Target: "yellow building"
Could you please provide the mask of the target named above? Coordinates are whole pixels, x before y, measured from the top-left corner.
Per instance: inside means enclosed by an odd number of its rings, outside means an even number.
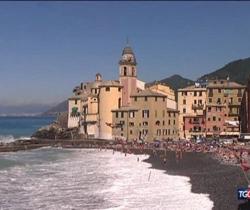
[[[239,112],[240,106],[244,91],[246,86],[237,83],[229,80],[229,79],[223,79],[209,80],[207,86],[207,96],[206,101],[207,99],[206,116],[206,136],[239,136],[240,131],[239,128]]]
[[[201,121],[196,119],[198,115],[200,119],[204,117],[202,116],[205,116],[206,104],[206,87],[205,87],[198,83],[194,84],[196,85],[189,86],[178,90],[178,99],[179,121],[179,130],[180,138],[184,138],[189,139],[193,137],[201,137],[205,135],[205,132],[201,129],[193,129],[197,127],[195,126],[191,126],[190,127],[189,122],[192,124]],[[185,126],[185,117],[187,121],[188,120],[187,124]]]
[[[129,140],[141,139],[148,142],[152,142],[153,140],[157,140],[178,139],[178,110],[168,109],[167,106],[167,96],[163,94],[155,92],[149,89],[146,89],[142,91],[131,95],[131,106],[123,107],[119,109],[112,110],[113,114],[113,136],[116,138],[123,138]]]
[[[79,132],[89,138],[95,138],[112,139],[112,130],[109,124],[112,123],[112,116],[111,109],[118,108],[121,104],[121,91],[122,87],[118,81],[113,81],[111,80],[107,81],[103,81],[101,75],[97,73],[96,80],[92,82],[81,83],[80,87],[76,87],[74,90],[75,96],[70,97],[68,100],[68,128],[79,127]]]
[[[68,128],[79,128],[79,133],[84,134],[86,138],[90,138],[113,139],[117,137],[129,139],[143,139],[147,141],[152,141],[155,139],[169,139],[178,138],[178,113],[176,106],[174,91],[167,86],[159,84],[154,85],[145,90],[145,82],[141,81],[137,79],[137,64],[135,56],[131,47],[127,46],[123,49],[121,58],[119,62],[119,81],[113,80],[103,80],[100,74],[97,74],[95,81],[83,83],[73,89],[74,96],[68,98]]]
[[[167,107],[170,109],[177,109],[177,104],[175,96],[175,93],[173,89],[172,89],[168,86],[164,84],[157,83],[153,83],[155,84],[149,86],[148,88],[153,91],[159,93],[160,93],[167,96]]]

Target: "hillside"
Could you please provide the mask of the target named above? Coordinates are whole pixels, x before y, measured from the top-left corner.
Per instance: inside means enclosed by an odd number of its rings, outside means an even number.
[[[53,107],[40,115],[43,116],[54,116],[59,112],[66,112],[67,110],[68,105],[67,104],[67,100],[64,101]]]
[[[174,75],[172,76],[171,76],[161,80],[152,82],[146,84],[146,86],[152,85],[153,83],[158,82],[165,84],[166,84],[176,91],[180,88],[183,88],[190,85],[194,84],[194,81],[193,81],[189,79],[184,78],[179,75]]]
[[[245,58],[247,59],[242,59],[231,62],[227,64],[223,67],[217,70],[203,76],[198,79],[204,80],[208,79],[225,78],[228,76],[230,77],[230,80],[237,82],[241,84],[246,84],[248,79],[250,75],[250,58]]]

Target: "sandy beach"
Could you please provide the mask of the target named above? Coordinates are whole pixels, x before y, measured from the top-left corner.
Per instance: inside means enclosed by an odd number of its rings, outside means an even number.
[[[158,169],[165,170],[167,174],[176,175],[181,175],[190,177],[190,181],[192,185],[192,192],[197,193],[205,193],[210,195],[210,199],[214,202],[214,210],[233,210],[238,209],[239,205],[245,202],[238,201],[237,196],[237,189],[240,187],[246,187],[247,183],[244,177],[244,175],[240,167],[236,166],[226,165],[222,164],[217,160],[211,158],[210,154],[194,153],[184,153],[182,159],[177,162],[175,156],[175,152],[167,152],[167,157],[165,165],[162,159],[158,156],[152,156],[146,161],[152,164],[152,168]],[[250,209],[249,206],[241,209]],[[201,208],[202,210],[202,203]]]

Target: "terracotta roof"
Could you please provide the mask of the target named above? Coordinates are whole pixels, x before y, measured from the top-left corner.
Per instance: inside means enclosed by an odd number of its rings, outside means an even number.
[[[192,86],[186,86],[188,87],[178,89],[178,91],[190,91],[195,90],[200,91],[204,90],[205,92],[206,88],[204,87],[195,87],[195,85],[190,85]]]
[[[119,111],[137,111],[140,109],[134,106],[123,106],[117,109],[112,110],[112,112]]]
[[[213,81],[210,81],[207,86],[209,88],[245,88],[246,86],[240,84],[232,81],[228,81],[224,80],[226,81],[223,80],[223,84],[222,85],[220,80],[219,80],[215,82],[217,83],[215,84],[214,85]]]
[[[119,87],[123,87],[120,83],[119,81],[115,80],[105,80],[107,81],[102,81],[99,86],[99,87],[112,86]]]
[[[149,89],[145,89],[145,90],[139,92],[131,95],[131,97],[144,97],[146,96],[151,97],[155,96],[160,97],[167,97],[166,95],[153,91]]]

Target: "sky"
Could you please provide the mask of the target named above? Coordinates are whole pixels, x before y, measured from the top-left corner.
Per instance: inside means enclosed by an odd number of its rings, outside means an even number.
[[[206,73],[213,71],[234,60],[250,57],[250,2],[136,2],[127,1],[123,2],[62,2],[58,1],[52,2],[31,2],[0,2],[0,105],[55,104],[64,100],[72,95],[72,89],[81,82],[94,80],[96,72],[103,74],[103,79],[118,79],[118,63],[128,36],[130,45],[133,49],[138,63],[138,78],[145,81],[159,80],[177,74],[194,80]]]

